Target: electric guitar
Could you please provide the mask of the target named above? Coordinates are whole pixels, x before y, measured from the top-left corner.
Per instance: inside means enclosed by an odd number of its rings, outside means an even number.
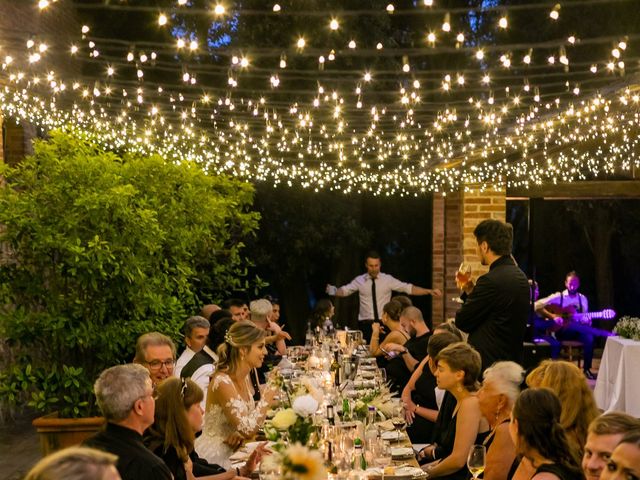
[[[557,305],[548,305],[544,308],[554,315],[560,315],[563,319],[563,323],[560,325],[550,320],[548,330],[553,332],[564,329],[571,323],[574,322],[585,325],[591,325],[593,319],[599,319],[610,320],[616,317],[616,312],[612,309],[606,309],[596,312],[578,313],[575,306],[572,305],[561,307]]]

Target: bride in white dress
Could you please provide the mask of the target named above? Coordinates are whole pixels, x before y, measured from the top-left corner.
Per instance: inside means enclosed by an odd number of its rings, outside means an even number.
[[[209,387],[203,433],[195,442],[195,449],[199,456],[228,470],[232,468],[229,458],[244,441],[253,437],[264,422],[267,410],[274,401],[277,389],[266,387],[262,393],[260,402],[253,401],[253,390],[249,376],[252,369],[260,367],[267,352],[265,345],[265,332],[250,321],[241,321],[233,324],[225,336],[225,342],[218,347],[217,352],[219,359],[215,373],[211,379]]]

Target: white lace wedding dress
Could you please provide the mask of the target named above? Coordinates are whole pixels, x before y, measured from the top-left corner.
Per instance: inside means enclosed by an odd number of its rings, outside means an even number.
[[[264,405],[262,401],[256,404],[253,399],[247,400],[243,399],[228,374],[219,372],[212,378],[210,395],[215,399],[214,393],[223,384],[231,386],[235,395],[230,398],[224,406],[211,402],[209,409],[205,414],[203,432],[195,441],[195,449],[199,456],[211,463],[217,464],[228,470],[232,468],[229,458],[234,452],[224,441],[233,433],[237,431],[242,434],[248,436],[255,432],[264,420]]]

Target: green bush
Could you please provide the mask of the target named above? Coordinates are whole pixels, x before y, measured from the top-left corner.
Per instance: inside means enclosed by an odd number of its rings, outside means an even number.
[[[0,375],[0,395],[17,404],[27,401],[40,410],[60,409],[62,415],[84,415],[93,407],[92,383],[103,368],[131,360],[136,336],[155,329],[176,338],[185,318],[202,304],[235,289],[245,288],[247,262],[242,256],[243,242],[257,229],[259,214],[250,211],[253,199],[253,186],[229,178],[209,176],[192,163],[172,164],[157,156],[127,155],[121,156],[59,132],[53,132],[49,140],[36,142],[34,154],[15,167],[1,166],[0,174],[7,182],[0,190],[0,238],[5,254],[0,265],[0,335],[12,349],[12,365]]]

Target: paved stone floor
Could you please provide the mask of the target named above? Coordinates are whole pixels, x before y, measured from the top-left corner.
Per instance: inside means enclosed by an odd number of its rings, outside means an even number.
[[[18,418],[15,422],[9,425],[0,425],[0,480],[18,480],[22,479],[32,465],[36,463],[41,457],[37,435],[34,428],[31,423],[33,417]]]

